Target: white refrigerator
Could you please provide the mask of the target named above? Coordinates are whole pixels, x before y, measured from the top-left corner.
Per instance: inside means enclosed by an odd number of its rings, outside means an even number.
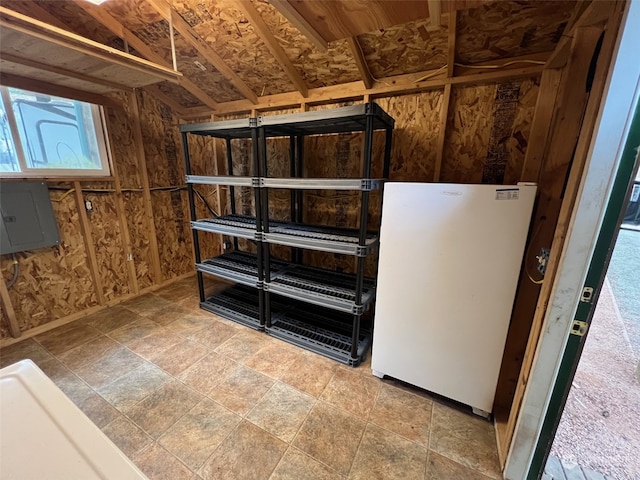
[[[532,184],[520,184],[515,186],[405,183],[387,183],[384,188],[383,210],[380,237],[379,267],[371,369],[376,376],[390,376],[468,405],[479,415],[488,416],[491,412],[537,187]]]

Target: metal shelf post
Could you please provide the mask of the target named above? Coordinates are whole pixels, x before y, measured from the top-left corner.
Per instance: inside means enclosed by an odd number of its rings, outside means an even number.
[[[183,151],[186,175],[191,175],[191,169],[187,133],[181,133],[181,137],[183,145]],[[197,215],[195,207],[194,185],[190,183],[187,186],[189,199],[190,213],[192,221],[197,221]],[[198,230],[192,229],[192,233],[194,246],[194,251],[196,263],[201,263],[201,254],[199,244]],[[202,302],[205,300],[204,283],[202,272],[197,272],[197,278],[200,301]]]

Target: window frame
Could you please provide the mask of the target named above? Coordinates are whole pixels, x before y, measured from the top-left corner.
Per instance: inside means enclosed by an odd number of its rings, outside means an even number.
[[[15,87],[0,85],[0,98],[6,113],[10,131],[15,147],[17,159],[20,171],[11,172],[7,171],[0,171],[0,179],[11,178],[37,178],[41,179],[52,178],[94,178],[102,180],[107,180],[112,177],[112,158],[108,132],[106,126],[106,119],[103,106],[57,95],[46,93],[49,95],[64,99],[89,105],[93,122],[100,159],[101,168],[97,169],[65,168],[34,168],[27,165],[23,146],[9,92],[9,88],[13,88],[30,93],[41,93]]]

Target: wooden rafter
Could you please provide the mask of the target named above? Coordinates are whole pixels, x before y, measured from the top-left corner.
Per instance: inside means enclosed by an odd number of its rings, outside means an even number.
[[[167,21],[171,21],[175,30],[180,34],[210,63],[226,78],[227,78],[242,95],[252,103],[257,103],[257,96],[246,84],[226,63],[211,47],[182,17],[171,5],[164,0],[147,0],[150,5]]]
[[[374,80],[366,63],[366,59],[364,55],[361,47],[356,37],[350,37],[346,39],[361,76],[363,82],[366,88],[369,89],[374,85]]]
[[[239,10],[243,12],[253,27],[255,31],[275,58],[300,94],[304,97],[308,96],[308,88],[304,80],[289,58],[286,53],[262,18],[260,14],[251,3],[245,0],[236,0],[235,4]]]
[[[457,85],[481,84],[519,78],[534,77],[541,75],[545,65],[529,65],[525,66],[511,66],[482,73],[475,73],[448,78],[439,70],[388,77],[375,82],[371,89],[363,88],[362,81],[310,89],[308,98],[303,103],[314,104],[337,102],[350,99],[361,98],[365,95],[369,95],[373,98],[393,95],[400,93],[409,93],[444,88],[446,84]],[[297,93],[285,93],[260,97],[258,104],[252,104],[245,100],[232,101],[219,104],[216,114],[223,114],[249,111],[253,108],[260,110],[294,107],[298,106],[302,103]],[[187,109],[183,118],[200,118],[211,113],[200,108]]]
[[[83,0],[74,0],[77,5],[110,31],[124,40],[141,55],[149,60],[162,65],[168,66],[164,58],[123,25],[106,11]],[[191,81],[183,76],[179,80],[179,84],[195,97],[205,104],[209,108],[215,110],[217,107],[217,103],[210,96]]]
[[[317,48],[323,52],[327,50],[327,42],[313,26],[290,4],[288,0],[270,0],[270,3]]]

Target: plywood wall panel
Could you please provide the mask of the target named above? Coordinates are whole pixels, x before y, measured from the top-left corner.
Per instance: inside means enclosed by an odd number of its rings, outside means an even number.
[[[153,285],[152,262],[152,256],[143,198],[143,192],[124,192],[123,196],[126,218],[131,240],[131,246],[133,261],[135,266],[137,279],[139,288],[142,289]]]
[[[493,108],[497,85],[484,85],[468,87],[456,87],[452,89],[442,167],[440,181],[446,183],[481,183],[483,166],[485,161],[492,123]]]
[[[109,135],[112,161],[118,173],[122,188],[141,188],[142,184],[139,170],[138,161],[129,102],[126,101],[123,94],[112,95],[121,101],[123,108],[105,108],[105,113]]]
[[[75,200],[73,195],[68,195],[60,201],[53,201],[53,207],[60,234],[60,247],[51,247],[16,254],[20,265],[20,274],[16,283],[9,293],[18,321],[20,330],[24,331],[97,305],[98,301],[90,273]],[[12,269],[10,256],[3,255],[1,260],[2,270],[5,280],[10,280]],[[52,199],[62,198],[63,192],[51,192]]]
[[[443,92],[439,90],[435,90],[422,93],[402,96],[377,99],[376,102],[395,119],[395,125],[390,168],[390,181],[418,181],[427,182],[432,181],[436,156],[437,143],[440,127],[440,112],[442,108]],[[384,145],[384,139],[380,134],[376,139],[375,149],[376,155],[376,166],[381,165]]]
[[[192,235],[186,214],[188,207],[187,192],[175,192],[153,191],[152,196],[154,222],[159,242],[159,250],[162,275],[165,280],[193,271],[194,267],[192,244]],[[181,208],[182,214],[178,216],[175,209],[176,202]]]
[[[131,292],[128,276],[124,242],[116,208],[115,194],[99,194],[85,193],[83,196],[86,201],[92,201],[93,209],[87,215],[90,225],[98,266],[98,272],[104,291],[105,300],[109,301]]]
[[[512,127],[512,134],[505,139],[505,148],[509,159],[506,168],[504,180],[504,184],[514,184],[521,180],[521,174],[524,162],[525,153],[529,143],[530,134],[539,90],[540,81],[538,77],[535,79],[527,79],[519,82],[520,93],[514,121]]]
[[[532,122],[539,87],[537,78],[484,86],[453,88],[450,106],[441,177],[441,182],[462,183],[494,183],[501,184],[518,182]]]

